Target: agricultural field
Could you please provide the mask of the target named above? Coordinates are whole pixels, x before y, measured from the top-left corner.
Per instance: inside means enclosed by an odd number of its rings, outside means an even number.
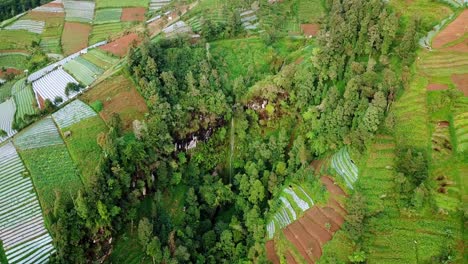
[[[59,12],[57,13],[45,12],[41,12],[33,11],[35,12],[30,12],[23,18],[28,19],[43,21],[45,22],[44,30],[41,35],[41,39],[40,44],[43,49],[45,53],[52,53],[61,54],[62,51],[61,46],[61,37],[64,26],[64,13]]]
[[[93,20],[94,15],[95,3],[90,1],[80,1],[68,0],[64,0],[63,3],[65,9],[66,17],[66,21],[78,22],[87,23],[91,23]]]
[[[28,63],[28,55],[23,53],[17,53],[13,52],[11,53],[0,53],[0,68],[11,68],[23,70],[27,68],[26,67]]]
[[[52,243],[52,239],[44,225],[44,221],[40,206],[29,175],[13,145],[10,143],[0,146],[0,212],[0,238],[3,243],[3,247],[7,259],[9,263],[40,263],[47,262],[49,256],[55,252]]]
[[[116,113],[121,117],[124,129],[129,132],[132,128],[132,122],[135,120],[142,120],[148,111],[145,101],[137,91],[134,84],[124,76],[119,75],[117,76],[111,77],[98,84],[92,89],[80,97],[82,100],[90,105],[102,104],[102,109],[100,109],[99,114],[106,122],[109,122],[113,114]]]
[[[170,4],[171,0],[150,0],[150,2],[149,7],[150,11],[155,11],[159,10],[165,6],[169,4]]]
[[[0,103],[4,103],[3,102],[11,97],[11,90],[15,82],[14,81],[10,81],[5,83],[0,86]]]
[[[142,7],[130,7],[128,8],[123,8],[122,11],[121,21],[126,22],[138,21],[140,22],[145,21],[146,17],[145,16],[146,12],[146,8]]]
[[[358,169],[357,167],[351,158],[346,148],[343,148],[331,158],[331,168],[335,170],[342,178],[346,184],[350,189],[353,189],[353,185],[358,178]]]
[[[53,209],[55,199],[57,195],[61,196],[64,201],[69,201],[76,193],[76,192],[82,185],[77,169],[72,160],[66,146],[59,133],[52,119],[48,117],[23,130],[14,140],[14,144],[18,149],[23,160],[31,175],[43,209],[45,214],[51,213]]]
[[[124,57],[128,52],[128,51],[132,45],[137,44],[141,42],[141,38],[139,37],[137,33],[130,33],[114,40],[114,41],[100,47],[99,49],[115,56],[122,57]]]
[[[105,124],[99,116],[89,106],[78,100],[75,100],[57,112],[52,115],[56,123],[59,127],[62,133],[70,133],[72,134],[64,139],[72,158],[75,162],[82,176],[83,183],[88,186],[95,182],[95,169],[99,163],[102,150],[96,141],[99,134],[104,132],[108,129]]]
[[[118,62],[118,59],[112,56],[108,55],[104,52],[99,49],[92,49],[82,56],[82,58],[92,63],[98,67],[104,70],[107,70]]]
[[[94,82],[98,76],[102,74],[103,70],[90,62],[80,57],[78,57],[70,61],[64,65],[64,69],[78,80],[78,81],[86,86],[88,86]]]
[[[45,24],[46,23],[42,21],[32,20],[21,19],[6,27],[4,28],[7,30],[24,30],[28,31],[32,33],[41,34],[44,30]]]
[[[48,99],[54,102],[55,98],[59,97],[66,101],[75,96],[76,94],[75,92],[71,92],[68,96],[65,92],[65,89],[68,83],[78,83],[74,78],[61,68],[59,68],[47,74],[41,78],[32,83],[33,89],[37,95],[38,99],[38,104],[42,109],[44,105],[44,101]]]
[[[27,31],[19,30],[0,30],[0,39],[2,40],[0,43],[0,50],[14,50],[15,52],[19,50],[25,51],[31,46],[33,42],[38,42],[39,38],[38,34],[32,33]]]
[[[87,47],[88,45],[88,39],[90,32],[91,34],[92,27],[89,25],[81,23],[69,22],[65,22],[64,28],[61,41],[62,45],[63,52],[66,56],[74,53]]]
[[[109,0],[96,0],[96,7],[97,9],[106,8],[126,7],[147,7],[148,5],[148,0],[123,0],[119,1]]]
[[[107,9],[100,9],[96,10],[95,16],[93,24],[98,24],[113,23],[120,22],[122,14],[122,9],[120,8],[109,8]]]
[[[24,120],[27,115],[34,115],[36,112],[36,102],[34,93],[31,87],[31,85],[27,85],[25,79],[21,79],[16,82],[12,88],[11,92],[14,98],[17,108],[17,110],[15,115],[15,119],[17,123],[21,123],[21,120]]]
[[[413,0],[415,1],[397,0],[390,0],[390,5],[394,7],[397,11],[403,14],[403,19],[407,20],[410,17],[416,16],[421,18],[422,25],[428,29],[433,26],[437,24],[452,13],[452,11],[448,5],[441,3],[441,1]]]
[[[89,44],[92,44],[97,43],[101,41],[107,40],[113,36],[121,34],[128,26],[128,22],[126,23],[122,23],[118,22],[120,23],[111,23],[98,25],[94,25],[90,36]]]

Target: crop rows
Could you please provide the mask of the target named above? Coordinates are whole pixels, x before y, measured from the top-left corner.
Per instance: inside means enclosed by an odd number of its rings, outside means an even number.
[[[279,198],[279,206],[277,210],[273,215],[271,219],[267,225],[267,231],[268,239],[272,239],[276,231],[280,230],[284,228],[289,225],[297,219],[307,210],[314,205],[314,201],[304,189],[300,186],[294,185],[289,186],[291,187],[286,187]]]
[[[49,37],[47,38],[42,38],[40,44],[41,48],[45,51],[51,53],[55,53],[60,54],[61,52],[61,39],[58,37]]]
[[[468,153],[468,97],[462,97],[457,100],[455,106],[454,117],[454,121],[455,133],[457,141],[457,151],[460,153]]]
[[[54,251],[52,244],[52,240],[44,226],[41,210],[32,185],[30,178],[24,177],[25,168],[13,145],[10,143],[0,147],[0,239],[2,240],[8,262],[11,263],[43,263],[47,262],[49,257]]]
[[[43,31],[45,26],[45,22],[44,21],[26,20],[19,20],[4,29],[11,30],[26,30],[32,33],[41,34]]]
[[[66,14],[66,20],[69,21],[86,22],[90,22],[93,20],[94,14],[95,4],[94,2],[86,1],[80,1],[64,0],[63,3],[65,8]]]
[[[102,74],[103,72],[104,71],[95,65],[85,60],[80,57],[79,57],[64,65],[64,69],[68,71],[70,73],[79,81],[85,85],[89,85],[94,82],[98,75]]]
[[[443,20],[430,31],[423,37],[419,40],[419,45],[424,48],[432,47],[431,46],[431,41],[434,37],[440,30],[442,28],[453,18],[453,14],[447,18]]]
[[[101,9],[102,8],[107,8],[126,7],[147,7],[148,5],[148,0],[118,0],[120,1],[112,0],[97,0],[97,8]]]
[[[25,69],[27,64],[28,58],[29,57],[25,54],[21,53],[9,53],[5,54],[0,54],[0,67],[20,69]]]
[[[159,10],[172,1],[170,0],[151,0],[149,8],[151,11],[155,11]]]
[[[118,59],[110,56],[106,54],[98,49],[94,49],[90,51],[82,56],[83,58],[84,59],[103,69],[107,69],[113,65],[118,62]]]
[[[122,31],[124,27],[124,23],[109,23],[107,24],[93,25],[92,33],[90,38],[89,43],[97,43],[97,42],[106,40],[111,36]]]
[[[107,23],[120,22],[122,14],[122,9],[120,8],[110,8],[108,9],[100,9],[96,11],[96,13],[95,18],[93,23],[96,24],[102,24]]]
[[[16,111],[16,106],[13,98],[11,98],[0,104],[0,130],[4,130],[7,134],[7,138],[15,134],[16,132],[17,131],[13,130],[12,125],[14,120],[14,116]],[[0,142],[6,138],[4,138],[0,137]]]
[[[240,14],[242,26],[243,26],[245,30],[255,30],[259,27],[258,18],[254,10],[247,10]]]
[[[26,130],[21,132],[14,140],[15,145],[21,150],[40,148],[51,146],[64,144],[64,143],[51,117],[48,117],[36,123]]]
[[[314,23],[319,22],[318,20],[320,17],[324,12],[322,5],[320,0],[299,0],[298,9],[298,18],[300,23]]]
[[[331,167],[343,178],[347,185],[350,189],[353,189],[353,185],[354,183],[358,178],[358,169],[352,160],[346,148],[344,148],[334,155],[333,156],[331,162]]]
[[[16,121],[19,121],[19,119],[23,119],[25,115],[32,115],[36,113],[36,109],[34,107],[34,93],[30,86],[26,86],[26,79],[22,79],[17,81],[13,87],[11,92],[15,98],[16,108]]]
[[[165,34],[170,36],[178,34],[191,33],[192,31],[190,27],[184,22],[183,21],[179,21],[165,28],[163,31]]]
[[[58,127],[62,130],[81,121],[92,117],[97,116],[93,109],[81,101],[79,100],[75,100],[61,109],[57,112],[52,115]]]
[[[33,87],[34,91],[40,95],[44,100],[48,99],[53,102],[56,97],[61,97],[65,102],[77,93],[71,93],[68,97],[65,93],[65,88],[68,83],[79,83],[75,79],[66,72],[63,69],[59,68],[45,75],[41,78],[33,82]]]

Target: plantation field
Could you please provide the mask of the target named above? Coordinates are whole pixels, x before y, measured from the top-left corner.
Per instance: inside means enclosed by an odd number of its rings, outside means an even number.
[[[17,132],[13,129],[14,116],[16,111],[16,106],[14,101],[13,98],[11,98],[7,100],[0,104],[0,130],[2,130],[6,132],[7,136],[11,136]],[[2,142],[4,138],[0,136],[0,142]]]
[[[97,10],[95,15],[94,24],[98,24],[111,23],[120,22],[120,21],[122,14],[122,9],[120,8],[111,8],[107,9],[99,9]]]
[[[96,0],[96,8],[100,9],[103,8],[122,7],[147,7],[148,5],[148,0],[123,0],[119,1],[109,0]]]
[[[42,21],[32,20],[21,19],[6,27],[4,28],[7,30],[24,30],[28,31],[32,33],[41,34],[43,31],[45,26],[45,22]]]
[[[36,113],[35,102],[36,102],[34,93],[32,90],[31,85],[25,85],[25,79],[21,79],[15,83],[12,89],[12,93],[17,107],[16,115],[15,116],[16,122],[20,122],[27,115],[32,115]]]
[[[2,103],[11,96],[11,90],[15,82],[14,81],[10,81],[5,83],[0,86],[0,103]]]
[[[315,23],[319,22],[321,16],[324,15],[325,11],[321,0],[299,0],[297,10],[299,23]]]
[[[90,107],[84,103],[79,100],[75,100],[64,107],[52,115],[53,119],[61,131],[66,130],[66,128],[71,126],[84,120],[97,116],[96,112]]]
[[[20,154],[32,176],[34,184],[43,208],[46,214],[53,210],[54,202],[57,194],[61,195],[64,200],[70,200],[82,185],[78,172],[74,164],[66,147],[62,140],[62,144],[20,151]]]
[[[99,75],[103,73],[103,70],[91,63],[79,57],[71,61],[64,65],[64,69],[77,79],[80,82],[87,86],[93,83]]]
[[[402,0],[390,0],[390,5],[394,7],[398,12],[403,14],[405,20],[416,16],[421,18],[422,26],[428,29],[433,26],[439,23],[439,22],[453,13],[449,6],[437,1],[417,0],[410,1]]]
[[[87,47],[88,45],[88,37],[92,29],[90,25],[80,23],[70,22],[66,22],[64,26],[62,37],[62,45],[63,51],[65,55],[69,55],[74,53]]]
[[[82,176],[83,183],[87,186],[89,186],[96,181],[95,176],[95,170],[99,164],[102,151],[97,139],[99,134],[107,131],[107,127],[103,121],[99,116],[94,116],[62,129],[62,131],[69,131],[73,134],[70,137],[65,139],[65,143],[67,144],[71,157],[75,162]]]
[[[4,67],[7,68],[12,68],[19,69],[23,70],[27,68],[28,62],[28,57],[26,54],[20,53],[10,53],[4,54],[0,53],[0,68]]]
[[[27,31],[11,30],[0,30],[0,39],[3,41],[0,41],[0,50],[24,50],[28,49],[31,45],[33,41],[39,41],[39,35]]]
[[[94,44],[98,42],[106,40],[110,37],[120,34],[129,24],[127,23],[107,23],[109,24],[94,25],[92,29],[92,32],[90,37],[89,44]]]
[[[82,55],[82,58],[92,63],[102,69],[106,70],[114,65],[118,62],[118,59],[107,54],[103,52],[99,49],[94,49],[89,51],[86,54]]]
[[[111,77],[100,83],[86,93],[81,96],[81,99],[90,105],[92,105],[98,102],[102,104],[102,109],[99,113],[104,120],[108,122],[114,113],[116,113],[120,115],[125,130],[128,131],[132,129],[132,122],[135,120],[142,120],[148,111],[145,101],[137,91],[133,83],[122,75]]]

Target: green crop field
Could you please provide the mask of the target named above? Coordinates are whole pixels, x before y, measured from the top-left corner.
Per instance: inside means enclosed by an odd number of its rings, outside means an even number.
[[[64,15],[60,13],[54,14],[49,13],[45,12],[33,12],[28,14],[23,18],[32,20],[45,21],[45,26],[44,30],[41,35],[41,43],[40,41],[41,46],[46,53],[56,53],[60,54],[62,50],[61,47],[61,37],[64,25]]]
[[[110,8],[108,9],[100,9],[96,10],[94,21],[93,23],[95,24],[99,24],[110,23],[120,22],[121,17],[122,13],[122,9],[120,8]]]
[[[71,159],[67,149],[65,145],[57,145],[20,151],[21,156],[32,176],[33,181],[43,208],[45,212],[49,212],[53,209],[56,193],[59,193],[65,200],[69,200],[76,195],[76,191],[82,186],[77,170]]]
[[[11,92],[12,88],[15,83],[13,80],[2,85],[0,85],[0,103],[4,102],[4,101],[10,97],[11,97]]]
[[[93,49],[87,53],[82,56],[83,58],[84,59],[105,70],[116,64],[118,61],[118,59],[109,55],[108,55],[99,49]]]
[[[25,85],[25,78],[16,82],[12,89],[12,93],[14,97],[17,108],[17,111],[15,117],[17,122],[24,119],[25,115],[32,115],[36,113],[36,109],[35,106],[36,102],[34,93],[32,89],[31,85]]]
[[[108,38],[120,33],[130,24],[128,23],[107,23],[109,24],[94,25],[92,31],[89,42],[89,44],[93,44],[102,41],[107,40]]]
[[[69,131],[73,134],[70,137],[65,139],[65,142],[72,158],[75,162],[82,175],[85,185],[89,186],[94,182],[95,170],[99,163],[102,150],[101,149],[97,142],[97,138],[100,133],[106,132],[107,128],[104,122],[99,116],[97,116],[84,120],[67,128],[63,128],[62,131]]]
[[[28,57],[26,54],[18,53],[0,54],[0,68],[5,67],[5,68],[26,69],[27,67],[28,61]]]
[[[96,8],[99,9],[103,8],[122,7],[147,7],[150,1],[146,0],[122,0],[118,1],[112,0],[96,0]]]
[[[33,41],[39,42],[39,37],[38,35],[24,30],[20,31],[10,30],[0,30],[0,39],[3,41],[0,41],[0,50],[25,50],[32,45]]]
[[[64,69],[67,71],[72,75],[79,81],[85,85],[89,85],[93,83],[99,74],[100,75],[104,71],[95,65],[79,57],[74,60],[71,61],[64,65]]]

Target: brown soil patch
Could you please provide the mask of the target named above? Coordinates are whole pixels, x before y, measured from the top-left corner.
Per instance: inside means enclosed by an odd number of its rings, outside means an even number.
[[[4,77],[11,74],[16,75],[18,75],[22,73],[24,71],[12,68],[8,68],[4,71],[0,69],[0,77]]]
[[[310,165],[313,167],[316,173],[320,172],[321,168],[325,161],[323,160],[313,160]]]
[[[437,126],[442,128],[449,127],[450,123],[447,121],[439,121],[437,125]]]
[[[40,110],[41,109],[44,109],[45,107],[45,101],[40,94],[35,92],[36,93],[39,105]]]
[[[266,246],[267,258],[274,264],[279,264],[280,262],[280,260],[276,253],[275,249],[275,245],[273,240],[271,240],[266,242]]]
[[[304,228],[300,223],[301,222],[297,221],[287,227],[291,230],[291,231],[296,237],[304,248],[308,256],[313,260],[318,260],[322,253],[322,251],[319,242],[308,232]]]
[[[11,49],[13,50],[0,50],[0,53],[22,53],[28,55],[29,55],[29,51],[27,50],[15,49]]]
[[[62,44],[63,50],[65,55],[69,55],[87,47],[88,45],[88,38],[90,33],[92,29],[91,25],[87,24],[72,22],[65,22],[62,37]]]
[[[337,185],[335,183],[329,176],[325,176],[321,178],[322,183],[326,186],[327,189],[331,194],[340,196],[344,196],[346,195],[344,191]]]
[[[145,21],[145,17],[146,9],[142,7],[137,7],[133,8],[123,8],[122,11],[121,21]]]
[[[433,39],[432,44],[433,48],[441,48],[445,45],[449,43],[458,39],[468,32],[468,9],[465,9],[457,18],[444,29]]]
[[[336,226],[341,226],[344,222],[344,218],[335,210],[331,207],[327,206],[323,208],[320,208],[321,210],[327,217],[328,218],[333,221],[338,225]]]
[[[298,263],[293,256],[293,254],[288,250],[285,257],[286,259],[286,263],[291,264],[296,264]]]
[[[336,222],[331,220],[331,219],[325,215],[323,211],[319,209],[320,208],[316,206],[311,209],[307,210],[306,213],[308,217],[315,220],[319,225],[324,226],[327,230],[326,225],[329,224],[330,226],[329,231],[333,233],[337,231],[340,227]]]
[[[282,230],[284,231],[283,232],[286,237],[291,243],[295,245],[295,246],[303,257],[305,258],[308,263],[310,263],[314,262],[313,256],[312,252],[308,251],[308,249],[313,247],[311,243],[308,243],[309,237],[303,233],[296,231],[297,233],[293,232],[291,229],[291,225]]]
[[[318,33],[320,29],[319,25],[317,24],[301,24],[301,29],[304,35],[308,37],[316,36]]]
[[[100,47],[100,49],[121,57],[125,56],[132,45],[134,44],[136,45],[141,42],[141,41],[137,33],[131,33],[127,35],[126,35],[115,40],[107,44]]]
[[[344,217],[347,213],[346,209],[336,200],[334,198],[330,198],[328,204],[331,208],[332,208],[340,215]]]
[[[453,74],[451,78],[453,82],[454,82],[458,89],[464,93],[464,96],[468,96],[468,74]]]
[[[65,13],[64,12],[60,13],[50,12],[34,11],[30,11],[24,18],[35,20],[46,21],[51,18],[63,18],[65,17]]]
[[[467,37],[464,41],[452,46],[445,48],[445,50],[460,52],[468,52],[468,39]]]
[[[428,91],[435,91],[444,90],[448,89],[448,86],[445,84],[438,84],[432,83],[428,85],[427,88]]]
[[[318,241],[321,246],[322,246],[328,241],[332,238],[331,234],[329,233],[323,228],[313,221],[312,221],[307,217],[301,217],[298,221],[311,236],[314,237],[316,241]]]
[[[63,8],[64,7],[63,3],[55,2],[52,2],[42,5],[44,7],[56,7],[61,8],[59,7]]]
[[[145,100],[141,96],[134,87],[133,83],[123,76],[118,76],[116,77],[112,77],[100,83],[95,87],[84,94],[82,98],[86,103],[92,103],[98,100],[103,103],[103,110],[99,113],[103,119],[107,121],[111,118],[114,113],[116,113],[120,115],[125,130],[128,131],[132,129],[132,122],[137,119],[140,120],[144,118],[144,114],[148,112]]]

